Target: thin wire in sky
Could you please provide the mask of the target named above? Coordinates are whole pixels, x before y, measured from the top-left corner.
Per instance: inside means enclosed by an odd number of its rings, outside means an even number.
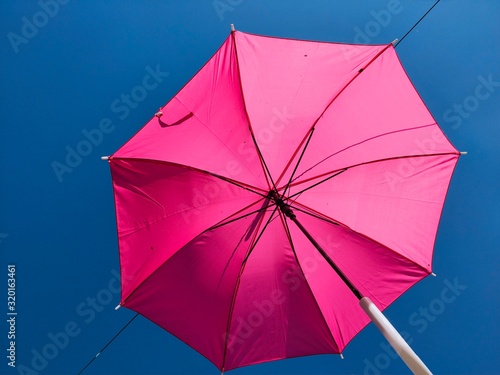
[[[395,47],[397,47],[405,38],[421,21],[425,18],[440,1],[441,0],[437,0],[425,14],[416,22],[413,26],[399,41],[395,43]]]
[[[117,333],[115,335],[96,355],[78,372],[78,375],[80,375],[84,372],[86,368],[88,368],[93,361],[107,348],[132,322],[139,314],[137,312],[122,329]]]

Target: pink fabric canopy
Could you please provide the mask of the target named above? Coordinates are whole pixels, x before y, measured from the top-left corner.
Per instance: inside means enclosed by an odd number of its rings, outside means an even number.
[[[422,278],[431,273],[434,242],[445,196],[459,153],[445,137],[405,73],[392,45],[352,45],[292,40],[252,35],[236,31],[232,33],[217,52],[162,110],[110,158],[116,206],[122,280],[121,304],[147,317],[183,341],[224,370],[266,361],[322,353],[341,353],[352,338],[369,322],[351,291],[294,223],[280,211],[270,193],[275,190],[347,278],[382,310]]]

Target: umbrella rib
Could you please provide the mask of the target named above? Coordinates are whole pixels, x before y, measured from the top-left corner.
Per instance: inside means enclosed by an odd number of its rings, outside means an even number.
[[[315,128],[311,128],[307,141],[305,145],[302,149],[302,151],[288,182],[285,186],[283,193],[281,197],[282,199],[286,194],[287,191],[290,187],[291,182],[292,184],[293,178],[296,172],[303,157],[311,139],[314,132]],[[276,182],[279,183],[279,182],[280,181]]]
[[[245,257],[242,262],[233,293],[230,307],[228,316],[228,320],[226,328],[226,335],[225,339],[223,359],[222,364],[222,371],[224,372],[225,363],[226,363],[228,343],[229,339],[229,335],[235,303],[241,280],[242,275],[250,255],[252,253],[267,227],[271,222],[278,208],[276,205],[273,212],[258,235],[257,236],[258,228],[255,232],[254,237],[252,241],[246,256]],[[259,227],[262,223],[264,216],[262,216],[258,225]]]
[[[358,77],[379,57],[388,49],[393,46],[392,44],[388,44],[375,55],[364,67],[359,69],[356,73],[345,85],[332,99],[327,105],[311,126],[309,130],[296,149],[289,160],[280,177],[278,180],[279,182],[290,166],[293,160],[304,143],[308,137],[319,121],[334,102],[350,85],[354,80]],[[295,169],[297,169],[300,159],[299,160]]]
[[[339,171],[342,172],[346,171],[346,170],[361,166],[371,164],[393,160],[413,158],[420,157],[431,157],[438,156],[453,155],[458,156],[461,154],[458,152],[445,152],[443,153],[424,154],[418,155],[414,155],[398,156],[379,159],[369,161],[351,165],[344,168],[331,171],[312,177],[306,179],[292,184],[291,186],[296,186],[307,182],[319,178],[326,176]],[[304,189],[287,198],[291,198],[296,196],[316,186],[321,183],[326,181],[326,178],[325,181],[322,181]],[[337,173],[334,175],[329,177],[328,179],[336,176],[341,173]]]
[[[338,173],[335,173],[316,183],[292,195],[286,198],[289,199],[290,199],[299,195],[305,192],[306,191],[311,189],[343,173],[352,167],[347,167],[342,169],[339,171],[335,171]]]
[[[309,283],[300,263],[298,259],[289,228],[288,223],[286,219],[286,216],[280,213],[286,234],[289,241],[297,264],[309,290],[317,307],[324,322],[326,327],[328,328],[328,331],[336,350],[340,353],[340,351],[334,337],[323,313]]]
[[[293,205],[291,204],[292,208],[296,210],[309,215],[333,225],[339,226],[343,226],[344,228],[344,225],[328,217],[323,215],[315,210],[314,210],[307,207],[305,208],[307,209],[301,208],[306,206],[304,206],[298,202],[294,202]]]
[[[412,130],[420,129],[437,125],[435,122],[430,124],[408,128],[395,130],[377,135],[363,140],[346,147],[326,157],[322,160],[318,162],[303,172],[295,178],[297,179],[316,167],[330,158],[339,154],[345,151],[354,147],[370,141],[375,139],[389,135]],[[290,181],[291,184],[294,181]]]
[[[113,157],[108,160],[112,161],[115,160],[132,161],[136,161],[150,163],[163,164],[180,167],[186,169],[208,175],[232,184],[243,189],[258,195],[262,197],[267,197],[267,192],[265,192],[260,188],[254,186],[243,182],[234,180],[224,176],[219,175],[215,173],[194,167],[177,163],[166,161],[150,159],[145,158],[127,157]]]
[[[265,206],[266,203],[261,207],[255,210],[245,214],[241,216],[235,217],[237,215],[244,211],[250,207],[260,202],[260,200],[259,200],[243,208],[237,212],[222,220],[208,229],[206,230],[213,230],[229,224],[234,222],[245,218],[259,212],[267,210],[272,204]]]
[[[235,32],[233,31],[231,35],[233,43],[236,60],[236,63],[238,74],[239,85],[241,93],[245,115],[247,120],[250,133],[260,161],[262,166],[265,173],[266,179],[269,189],[271,189],[271,184],[273,189],[276,189],[276,185],[273,179],[269,169],[264,159],[255,137],[255,136],[251,122],[248,112],[245,98],[241,76],[241,72],[239,62],[238,52],[236,46]]]
[[[333,219],[297,202],[294,203],[293,209],[297,210],[301,212],[310,216],[334,225],[342,227],[356,235],[364,238],[374,243],[395,254],[404,258],[410,262],[414,264],[423,270],[428,273],[427,269],[415,261],[385,245],[369,236],[368,236],[353,229],[347,225],[337,220]],[[298,205],[305,208],[302,209],[296,206]]]

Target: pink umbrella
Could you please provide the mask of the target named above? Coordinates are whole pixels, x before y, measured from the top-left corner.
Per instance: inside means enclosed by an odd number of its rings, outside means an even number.
[[[140,313],[195,349],[223,371],[261,362],[322,353],[341,353],[354,336],[372,319],[414,373],[431,373],[380,312],[407,290],[432,272],[432,255],[438,224],[452,173],[460,154],[445,137],[408,78],[392,45],[355,45],[294,40],[252,35],[234,30],[208,63],[133,137],[109,159],[115,195],[122,281],[121,305]]]

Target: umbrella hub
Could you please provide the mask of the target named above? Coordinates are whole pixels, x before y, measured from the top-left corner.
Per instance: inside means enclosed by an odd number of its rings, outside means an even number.
[[[291,206],[284,202],[283,197],[280,197],[280,196],[277,190],[271,190],[268,195],[271,200],[277,205],[283,214],[291,219],[295,219],[296,217],[291,207]]]

